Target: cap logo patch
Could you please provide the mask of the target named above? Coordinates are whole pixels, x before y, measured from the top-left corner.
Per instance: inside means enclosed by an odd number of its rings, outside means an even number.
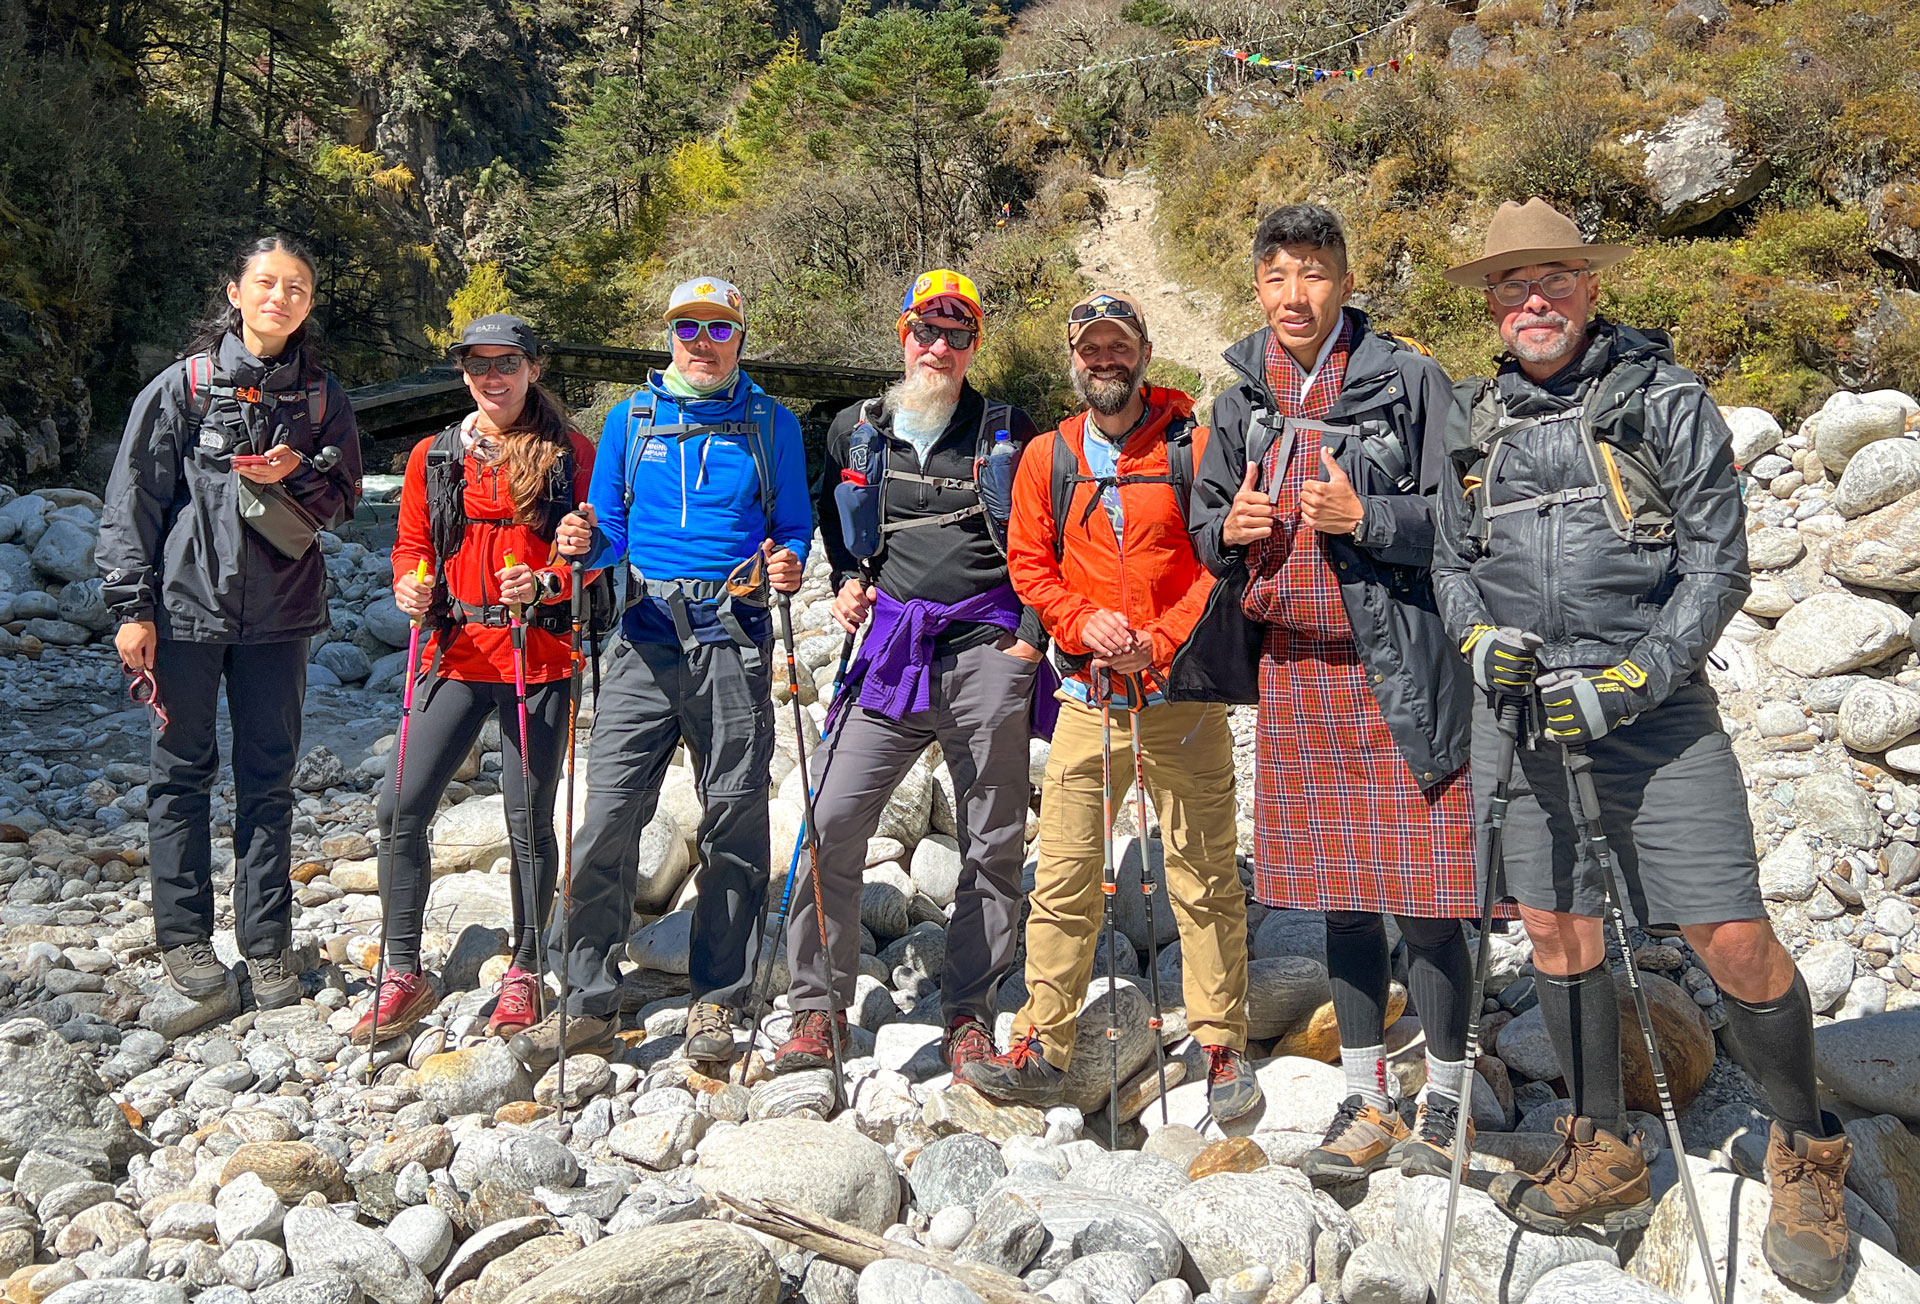
[[[703,296],[710,295],[715,292],[715,288],[713,284],[709,282],[704,282],[696,288],[695,294]]]

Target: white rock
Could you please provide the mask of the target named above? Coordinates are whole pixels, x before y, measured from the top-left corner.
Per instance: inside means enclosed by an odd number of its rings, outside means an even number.
[[[1256,1063],[1255,1075],[1264,1093],[1263,1103],[1250,1113],[1223,1126],[1211,1118],[1206,1103],[1206,1083],[1204,1078],[1171,1089],[1166,1096],[1169,1123],[1195,1127],[1208,1118],[1206,1135],[1213,1140],[1223,1136],[1250,1136],[1263,1131],[1300,1131],[1324,1134],[1346,1092],[1340,1068],[1301,1057],[1283,1056]],[[1163,1126],[1158,1108],[1146,1110],[1140,1120],[1150,1134]]]
[[[1850,459],[1874,441],[1898,438],[1904,432],[1905,413],[1899,406],[1891,404],[1855,402],[1850,404],[1834,402],[1835,394],[1819,414],[1814,446],[1829,474],[1840,475],[1847,469]]]
[[[1818,864],[1815,852],[1802,833],[1796,830],[1788,833],[1777,847],[1765,857],[1760,866],[1760,879],[1762,894],[1768,900],[1802,901],[1813,895],[1818,885]]]
[[[1258,1264],[1278,1275],[1289,1263],[1311,1263],[1316,1222],[1310,1190],[1297,1170],[1272,1167],[1249,1173],[1217,1173],[1183,1187],[1167,1200],[1161,1210],[1178,1235],[1195,1267],[1207,1280],[1218,1280]]]
[[[962,869],[962,860],[956,839],[939,833],[931,833],[917,845],[912,855],[910,875],[913,886],[943,908],[953,905]]]
[[[443,811],[433,822],[429,831],[429,849],[436,877],[490,867],[497,858],[510,854],[510,844],[505,815],[504,794],[471,799]]]
[[[1772,414],[1764,409],[1752,407],[1721,408],[1722,414],[1731,430],[1734,461],[1742,467],[1750,466],[1754,461],[1779,445],[1783,437],[1782,428]]]
[[[692,910],[686,909],[676,911],[636,931],[629,940],[627,948],[628,957],[642,969],[671,974],[686,974],[690,971],[692,942],[691,932]]]
[[[1839,738],[1849,747],[1866,752],[1880,752],[1920,728],[1920,694],[1885,681],[1869,680],[1853,687],[1842,702],[1839,713]]]
[[[1855,950],[1845,941],[1835,939],[1816,943],[1795,962],[1806,983],[1815,1013],[1824,1013],[1844,997],[1853,982]]]
[[[1484,1192],[1468,1186],[1460,1191],[1453,1245],[1450,1299],[1477,1304],[1521,1304],[1536,1282],[1553,1270],[1572,1262],[1596,1261],[1616,1266],[1615,1252],[1595,1235],[1549,1236],[1525,1230],[1511,1220]],[[1437,1281],[1448,1183],[1440,1177],[1418,1177],[1401,1182],[1394,1212],[1394,1242],[1397,1249],[1427,1281]]]
[[[1552,1270],[1540,1277],[1526,1297],[1525,1304],[1675,1304],[1671,1296],[1604,1262],[1593,1261],[1574,1264]]]
[[[1849,460],[1839,481],[1834,500],[1835,507],[1843,517],[1851,519],[1887,506],[1920,487],[1920,441],[1905,439],[1884,439],[1867,445]]]
[[[1775,664],[1801,677],[1818,678],[1872,665],[1909,646],[1906,632],[1911,618],[1893,603],[1846,593],[1823,591],[1807,598],[1781,617],[1768,651]]]

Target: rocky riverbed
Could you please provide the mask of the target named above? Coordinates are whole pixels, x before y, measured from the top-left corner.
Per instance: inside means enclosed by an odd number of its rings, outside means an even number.
[[[1203,1064],[1175,1007],[1165,1021],[1170,1086],[1163,1120],[1147,1023],[1146,964],[1177,1002],[1181,959],[1164,895],[1149,918],[1140,893],[1121,891],[1123,946],[1100,955],[1066,1107],[995,1108],[940,1070],[940,961],[959,868],[951,779],[935,750],[903,782],[868,849],[862,962],[846,1082],[837,1094],[829,1071],[770,1079],[762,1066],[789,1017],[778,999],[728,1080],[707,1078],[681,1056],[697,796],[683,757],[640,844],[641,893],[628,954],[623,1049],[537,1080],[483,1033],[510,926],[498,732],[490,728],[461,771],[432,830],[434,878],[424,953],[446,999],[428,1025],[366,1053],[345,1043],[379,949],[372,792],[394,742],[407,625],[387,597],[389,563],[363,530],[325,537],[334,627],[315,644],[296,822],[296,938],[308,999],[261,1014],[239,980],[210,1003],[186,1002],[161,983],[144,876],[146,712],[125,698],[90,557],[100,501],[81,490],[0,493],[0,1011],[0,1289],[13,1304],[378,1304],[728,1301],[886,1304],[1031,1298],[1070,1304],[1421,1304],[1437,1272],[1445,1182],[1389,1174],[1315,1192],[1292,1164],[1317,1141],[1341,1095],[1318,916],[1252,907],[1252,1033],[1267,1105],[1224,1133],[1204,1116]],[[1750,409],[1730,413],[1749,486],[1755,590],[1711,666],[1746,774],[1770,907],[1815,996],[1822,1081],[1856,1144],[1848,1200],[1858,1245],[1840,1301],[1920,1300],[1920,882],[1920,628],[1920,403],[1885,393],[1839,396],[1791,435]],[[1733,1253],[1742,1301],[1792,1301],[1761,1261],[1763,1125],[1751,1083],[1718,1045],[1719,993],[1680,940],[1636,934],[1717,1251]],[[1522,1233],[1476,1188],[1462,1194],[1453,1296],[1483,1304],[1648,1304],[1707,1301],[1668,1152],[1655,1167],[1664,1202],[1648,1232],[1617,1242]],[[1534,999],[1528,946],[1498,934],[1474,1104],[1481,1171],[1538,1163],[1566,1106]],[[729,1201],[778,1201],[940,1258],[853,1267],[742,1228]],[[797,605],[809,756],[840,645],[817,564]],[[778,876],[801,821],[801,780],[783,681],[773,814]],[[1419,1087],[1424,1045],[1416,1010],[1388,1033],[1403,1090]],[[229,923],[230,786],[214,797],[220,914]],[[1111,1007],[1120,1023],[1121,1117],[1107,1117],[1105,1024]],[[1653,1110],[1652,1085],[1629,1037],[1630,1105]],[[1140,846],[1123,812],[1123,877],[1139,883]],[[1024,993],[1016,976],[1000,996],[1002,1038]],[[978,1290],[955,1277],[983,1268],[1006,1274]],[[1250,790],[1250,720],[1235,727]]]

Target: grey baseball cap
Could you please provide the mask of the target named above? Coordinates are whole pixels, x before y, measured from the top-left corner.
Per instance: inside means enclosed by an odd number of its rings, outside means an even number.
[[[465,328],[459,340],[449,351],[457,357],[472,347],[483,345],[506,346],[516,348],[531,357],[538,357],[539,343],[530,325],[523,318],[510,314],[490,314],[476,319]]]

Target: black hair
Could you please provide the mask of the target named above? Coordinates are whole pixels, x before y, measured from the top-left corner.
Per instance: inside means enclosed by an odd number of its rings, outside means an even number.
[[[224,336],[241,330],[242,318],[239,309],[230,303],[226,295],[226,285],[240,281],[255,258],[268,253],[281,252],[299,260],[317,274],[316,261],[307,246],[296,238],[283,234],[268,234],[251,241],[237,250],[229,265],[228,274],[213,291],[203,314],[194,324],[187,344],[180,356],[186,357],[216,350]],[[289,349],[305,346],[311,356],[313,344],[310,318],[288,340]]]
[[[1283,248],[1299,246],[1329,251],[1337,256],[1343,270],[1348,266],[1348,250],[1346,236],[1340,218],[1330,209],[1322,205],[1309,203],[1282,206],[1273,210],[1260,220],[1253,239],[1253,257],[1255,268],[1261,267]]]

